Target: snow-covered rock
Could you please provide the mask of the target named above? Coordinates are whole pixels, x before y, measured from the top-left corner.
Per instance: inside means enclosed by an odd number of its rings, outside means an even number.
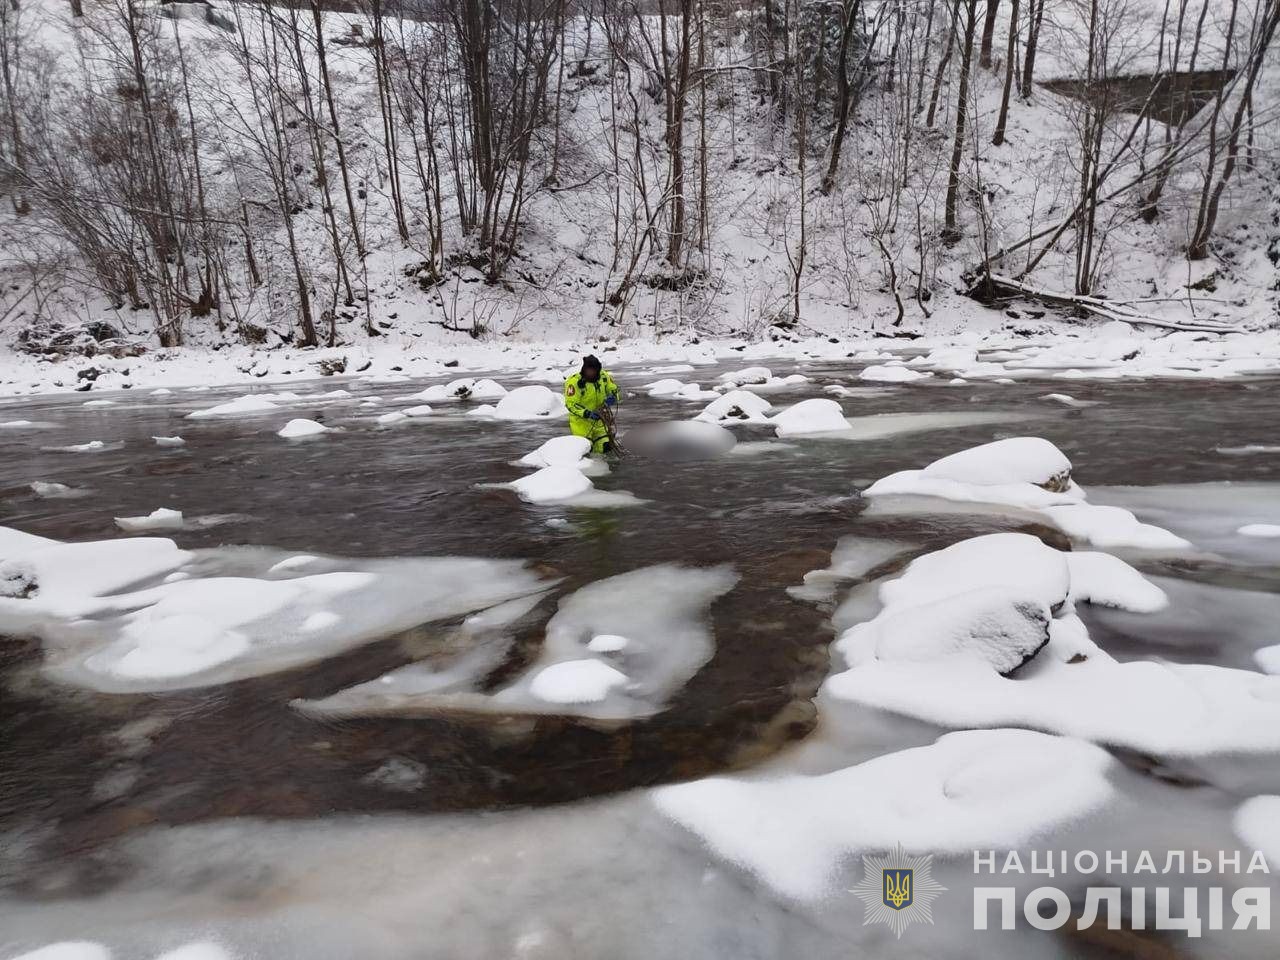
[[[167,448],[176,448],[185,446],[186,441],[180,436],[153,436],[152,439],[158,447]]]
[[[811,398],[799,402],[789,407],[772,417],[771,421],[778,436],[782,438],[816,434],[844,432],[850,430],[850,426],[839,403],[825,398]]]
[[[554,704],[574,704],[597,703],[604,700],[614,688],[625,686],[628,682],[627,675],[600,660],[590,659],[560,661],[543,668],[529,680],[529,693],[536,698]]]
[[[576,466],[554,465],[542,468],[532,474],[512,482],[509,486],[524,500],[531,503],[546,503],[569,500],[592,489],[594,484]]]
[[[328,427],[314,420],[298,418],[291,420],[277,432],[277,436],[288,439],[295,439],[315,436],[329,431]]]
[[[733,390],[708,405],[695,419],[710,423],[744,421],[763,423],[769,422],[766,413],[772,409],[772,403],[758,395],[744,390]]]
[[[1030,483],[1055,492],[1062,492],[1070,488],[1071,463],[1051,442],[1038,437],[1016,437],[1001,440],[957,452],[933,462],[920,472],[924,478],[947,480],[982,486],[991,486],[1014,483]]]
[[[168,530],[181,529],[184,523],[183,512],[167,508],[158,508],[148,515],[136,517],[114,517],[115,524],[121,529],[129,533],[153,530]]]
[[[721,382],[732,383],[738,386],[749,384],[762,384],[770,380],[773,375],[770,368],[763,366],[754,366],[721,374],[718,378]]]
[[[1024,726],[1171,758],[1280,751],[1280,677],[1221,667],[1138,661],[1119,663],[1093,643],[1072,602],[1097,601],[1139,613],[1160,608],[1163,594],[1117,559],[1061,553],[1024,534],[997,534],[968,540],[914,560],[902,575],[878,586],[883,607],[877,615],[846,630],[834,645],[849,667],[828,677],[818,698],[850,702],[952,728]],[[981,625],[979,594],[997,600],[1002,591],[1010,604],[1026,599],[1046,610],[1048,641],[1011,680],[1001,670],[1033,637],[1005,615]],[[895,657],[896,642],[927,652],[925,656]],[[905,608],[916,617],[899,630],[894,623]]]
[[[1119,507],[1087,504],[1085,492],[1071,479],[1071,463],[1050,441],[1034,437],[1016,437],[985,444],[944,457],[920,470],[901,471],[880,479],[862,492],[868,497],[919,496],[950,500],[1001,504],[1038,511],[1075,539],[1098,546],[1158,550],[1177,550],[1189,547],[1189,542],[1162,528],[1141,522],[1129,511]]]
[[[677,379],[662,379],[643,386],[650,397],[694,401],[698,401],[718,398],[720,394],[713,390],[705,390],[697,383],[685,383]]]
[[[506,388],[492,379],[459,378],[446,384],[433,385],[408,398],[429,403],[450,400],[498,400],[507,393]]]
[[[407,417],[414,418],[418,418],[427,416],[433,413],[433,407],[424,404],[407,407],[400,411]]]
[[[486,416],[502,420],[529,420],[546,418],[558,415],[566,415],[562,396],[544,385],[528,385],[513,389],[501,397],[496,406],[490,407],[486,405],[473,411],[472,416]]]
[[[409,420],[408,415],[400,411],[394,411],[380,415],[375,418],[375,422],[380,426],[391,426]]]
[[[581,469],[581,464],[587,459],[591,449],[591,441],[586,438],[573,435],[565,435],[550,439],[535,450],[525,455],[517,462],[519,465],[541,469],[546,467],[563,466]]]

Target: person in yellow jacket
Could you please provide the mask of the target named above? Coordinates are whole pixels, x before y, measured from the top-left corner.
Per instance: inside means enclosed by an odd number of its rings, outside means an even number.
[[[610,450],[608,431],[602,419],[602,411],[606,408],[614,408],[618,402],[620,393],[617,385],[595,356],[589,355],[584,357],[580,371],[567,378],[564,385],[564,402],[569,415],[569,426],[572,434],[588,438],[592,444],[591,450],[595,453],[604,453]]]

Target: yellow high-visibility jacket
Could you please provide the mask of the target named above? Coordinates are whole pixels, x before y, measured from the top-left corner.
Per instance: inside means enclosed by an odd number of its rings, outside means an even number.
[[[564,402],[569,415],[569,425],[572,434],[588,438],[592,443],[592,452],[602,452],[604,443],[608,440],[607,430],[602,421],[588,417],[587,413],[599,411],[605,404],[607,398],[613,397],[616,404],[621,395],[619,389],[609,373],[601,369],[598,380],[594,383],[583,381],[579,372],[567,378],[564,385]]]

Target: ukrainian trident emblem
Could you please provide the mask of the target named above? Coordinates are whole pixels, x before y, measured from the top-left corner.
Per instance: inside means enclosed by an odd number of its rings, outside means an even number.
[[[932,878],[932,855],[909,856],[900,845],[884,856],[868,854],[863,856],[864,878],[852,891],[865,903],[864,924],[886,923],[898,938],[912,922],[933,923],[931,904],[938,894],[946,889]]]
[[[909,869],[884,868],[882,872],[884,889],[882,901],[884,905],[896,910],[900,910],[913,904],[912,888],[913,870]]]

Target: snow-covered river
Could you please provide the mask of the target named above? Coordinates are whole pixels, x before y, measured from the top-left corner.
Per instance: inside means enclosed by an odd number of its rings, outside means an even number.
[[[391,383],[339,378],[293,385],[266,410],[189,418],[247,392],[229,389],[44,398],[0,404],[0,635],[0,755],[0,958],[60,941],[89,941],[127,960],[188,946],[187,958],[842,957],[1276,956],[1278,932],[1208,930],[1199,938],[1149,929],[973,930],[973,886],[1009,884],[1025,895],[1043,876],[974,877],[972,851],[1144,851],[1261,852],[1280,869],[1280,651],[1280,419],[1280,379],[871,383],[856,379],[861,364],[772,365],[775,377],[806,376],[759,392],[779,410],[809,397],[839,401],[848,430],[793,436],[764,417],[729,425],[737,446],[675,458],[644,427],[694,417],[708,401],[648,397],[637,387],[669,375],[710,385],[733,365],[675,373],[619,367],[629,454],[579,499],[530,504],[505,485],[530,472],[514,462],[566,430],[560,418],[509,421],[469,415],[480,400],[431,402],[432,412],[398,419],[437,380]],[[932,672],[858,652],[867,635],[833,649],[835,635],[893,605],[875,589],[911,561],[926,594],[952,575],[1001,588],[1062,557],[1026,538],[973,540],[1016,531],[1096,559],[1070,567],[1071,588],[1043,607],[1051,645],[1023,670]],[[1090,505],[1123,508],[1160,532],[1116,535],[1122,511],[1089,513],[1018,497],[863,496],[873,482],[997,439],[1040,436],[1061,450]],[[864,925],[860,857],[896,846],[935,857],[934,926]],[[1066,643],[1098,645],[1086,682],[1034,669]],[[914,606],[912,634],[950,629],[956,617]],[[1076,917],[1099,876],[1060,875]],[[290,418],[321,421],[330,431],[298,441],[276,435]],[[161,507],[183,516],[159,516],[132,538],[115,518],[144,518]],[[1279,890],[1271,873],[1211,880]],[[1148,887],[1206,885],[1189,872],[1146,882]],[[1168,677],[1167,663],[1233,669]],[[13,534],[63,541],[111,541],[86,551]],[[962,541],[983,544],[962,555],[932,553]]]

